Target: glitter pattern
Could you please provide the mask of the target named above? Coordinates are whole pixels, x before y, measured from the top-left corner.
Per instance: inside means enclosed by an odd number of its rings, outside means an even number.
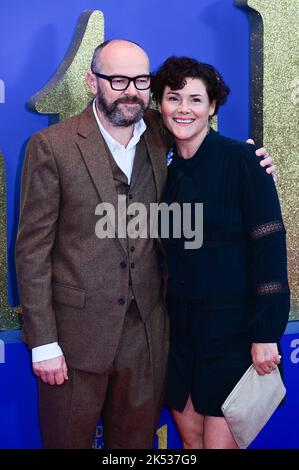
[[[54,76],[36,95],[29,100],[28,104],[31,109],[43,114],[58,114],[61,120],[81,112],[92,98],[92,94],[88,90],[85,77],[90,65],[94,49],[104,40],[104,20],[103,13],[99,11],[85,11],[80,17],[71,46],[64,59]],[[0,282],[0,330],[9,330],[21,328],[21,307],[14,308],[9,305],[7,285],[7,242],[6,219],[6,186],[4,161],[0,153],[0,207],[1,217],[0,222],[1,250],[0,259],[1,263]]]
[[[104,40],[104,20],[103,13],[99,11],[85,11],[80,17],[72,43],[66,55],[57,71],[51,80],[36,94],[28,101],[28,106],[32,109],[42,114],[59,114],[59,120],[63,120],[83,111],[93,96],[89,90],[86,83],[86,74],[90,67],[94,49]]]
[[[21,313],[21,307],[14,308],[10,306],[8,298],[7,264],[7,234],[6,215],[7,211],[6,198],[6,181],[4,160],[2,154],[0,153],[0,268],[0,330],[6,330],[19,329],[21,324],[21,318],[19,314]]]
[[[264,142],[278,167],[278,186],[288,238],[289,274],[292,296],[292,309],[290,319],[299,319],[299,241],[297,233],[299,222],[299,207],[297,202],[299,194],[298,124],[299,120],[299,91],[293,88],[299,86],[299,50],[298,46],[299,0],[281,0],[277,2],[270,0],[250,0],[246,1],[236,0],[236,4],[247,4],[262,16],[264,31],[264,73],[262,81],[259,73],[252,74],[255,90],[263,86],[263,91],[254,104],[255,112],[263,113],[263,130]],[[43,114],[58,114],[61,120],[78,113],[84,109],[92,97],[86,86],[85,75],[90,65],[94,48],[104,40],[104,19],[101,11],[83,12],[80,18],[70,49],[54,76],[28,103],[33,110]],[[0,225],[1,247],[0,298],[1,302],[0,315],[0,329],[9,329],[20,328],[20,308],[13,308],[9,305],[7,291],[7,248],[6,225],[6,186],[4,161],[0,155],[0,208],[1,214]],[[255,50],[255,44],[263,44],[259,37],[251,37],[252,69],[259,61],[254,61],[255,52],[261,56],[262,50]],[[256,29],[252,34],[260,35],[261,29]],[[216,127],[215,122],[211,126]]]
[[[261,17],[262,25],[253,29],[252,34],[260,34],[263,29],[263,38],[251,38],[251,68],[253,84],[252,91],[262,87],[264,92],[251,95],[255,108],[263,118],[263,128],[260,132],[264,142],[277,167],[278,182],[277,183],[287,235],[288,249],[288,267],[292,301],[291,306],[290,320],[299,320],[299,240],[298,236],[299,216],[299,162],[298,155],[299,135],[298,131],[299,115],[299,27],[299,0],[281,0],[277,1],[269,0],[235,0],[236,5],[245,6],[245,10],[250,16],[254,14]],[[255,70],[263,52],[263,74]],[[250,8],[248,12],[246,8],[247,4]]]

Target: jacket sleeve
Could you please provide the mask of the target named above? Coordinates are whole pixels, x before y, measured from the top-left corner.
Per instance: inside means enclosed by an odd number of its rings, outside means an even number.
[[[244,145],[244,156],[241,160],[241,205],[245,226],[249,236],[252,250],[252,257],[253,287],[255,291],[255,316],[252,322],[252,341],[257,343],[278,342],[283,333],[288,320],[290,303],[290,299],[287,272],[286,236],[277,191],[272,176],[267,174],[264,168],[260,167],[260,159],[255,156],[255,147],[251,145]]]
[[[50,143],[44,133],[37,133],[32,137],[27,146],[22,176],[21,193],[20,216],[15,255],[19,290],[22,307],[24,324],[23,329],[25,340],[30,348],[58,341],[55,317],[52,301],[52,269],[51,254],[54,243],[60,204],[60,188],[58,171]]]

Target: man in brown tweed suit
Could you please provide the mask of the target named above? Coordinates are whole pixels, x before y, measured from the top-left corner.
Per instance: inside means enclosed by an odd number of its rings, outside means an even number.
[[[87,81],[96,101],[80,114],[35,134],[29,142],[23,170],[20,219],[16,250],[16,262],[24,322],[23,335],[33,354],[33,370],[38,377],[41,427],[44,446],[48,448],[79,448],[90,447],[99,416],[103,417],[105,448],[151,448],[161,407],[168,346],[168,324],[163,298],[163,286],[157,242],[154,238],[119,238],[120,227],[116,226],[116,238],[97,238],[95,231],[97,221],[96,208],[100,202],[111,203],[116,209],[119,195],[125,197],[128,203],[140,202],[146,207],[160,199],[166,181],[165,145],[159,132],[154,112],[148,109],[150,80],[148,57],[142,48],[130,41],[112,40],[96,49]]]

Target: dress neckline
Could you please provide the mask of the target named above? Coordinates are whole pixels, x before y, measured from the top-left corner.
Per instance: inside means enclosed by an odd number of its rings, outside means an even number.
[[[175,167],[184,171],[189,171],[196,167],[201,160],[205,157],[207,153],[206,151],[210,143],[219,135],[218,132],[211,128],[203,140],[200,146],[195,153],[192,158],[185,159],[178,154],[177,147],[175,143],[173,146],[173,162]]]

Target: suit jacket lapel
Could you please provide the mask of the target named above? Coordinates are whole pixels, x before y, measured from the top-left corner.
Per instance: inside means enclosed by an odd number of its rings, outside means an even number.
[[[144,138],[147,146],[148,151],[151,161],[154,175],[157,193],[157,202],[160,202],[164,193],[166,184],[167,176],[166,153],[171,143],[169,136],[162,137],[158,122],[159,115],[154,110],[148,110],[145,115],[144,119],[147,125],[147,128],[144,134]],[[156,241],[161,253],[166,260],[166,252],[159,236]]]
[[[144,134],[144,137],[147,147],[151,161],[154,175],[157,192],[157,198],[158,202],[160,201],[164,191],[167,177],[166,152],[167,150],[167,145],[163,140],[160,134],[157,124],[151,118],[145,117],[145,121],[147,125],[147,128]]]
[[[110,219],[116,231],[116,234],[124,250],[126,251],[126,239],[118,237],[120,229],[118,225],[118,196],[115,187],[113,176],[108,157],[106,147],[93,114],[92,106],[89,106],[81,115],[78,130],[78,135],[77,144],[89,174],[101,201],[112,204],[115,209],[115,220]],[[121,228],[122,233],[126,233],[126,220],[123,216],[123,223]]]

